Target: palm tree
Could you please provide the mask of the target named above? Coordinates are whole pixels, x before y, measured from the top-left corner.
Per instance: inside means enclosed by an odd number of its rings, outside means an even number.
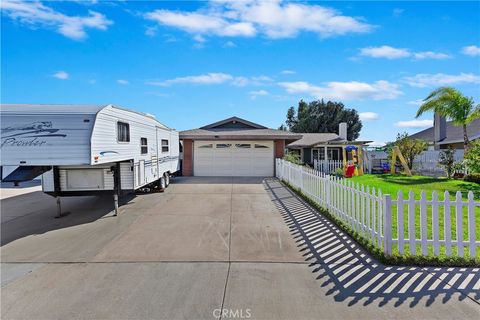
[[[416,115],[417,118],[427,111],[432,111],[444,117],[452,119],[454,125],[463,125],[464,147],[465,151],[467,151],[469,143],[467,132],[467,125],[474,120],[480,117],[480,105],[475,106],[472,98],[464,96],[461,92],[454,88],[450,87],[441,87],[429,93],[428,97],[423,100],[423,104],[419,108]]]

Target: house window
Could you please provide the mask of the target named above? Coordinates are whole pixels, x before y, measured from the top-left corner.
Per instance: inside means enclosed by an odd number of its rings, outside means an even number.
[[[204,144],[206,145],[202,145],[197,148],[202,148],[209,149],[213,148],[213,144]]]
[[[219,149],[225,148],[229,148],[233,145],[231,144],[216,144],[216,148],[221,148]]]
[[[268,146],[260,144],[255,144],[255,148],[270,148]]]
[[[236,144],[235,146],[238,148],[251,148],[251,145],[249,144]]]
[[[117,122],[117,141],[120,142],[130,142],[129,124],[127,123],[121,122]]]
[[[320,148],[312,150],[312,155],[313,159],[320,160],[325,160],[325,147],[320,147]],[[339,149],[337,148],[327,148],[327,154],[328,160],[340,160]]]
[[[148,147],[147,138],[141,138],[140,140],[141,150],[141,154],[147,154],[148,152]]]
[[[168,152],[169,150],[169,141],[165,139],[162,139],[161,142],[162,152]]]

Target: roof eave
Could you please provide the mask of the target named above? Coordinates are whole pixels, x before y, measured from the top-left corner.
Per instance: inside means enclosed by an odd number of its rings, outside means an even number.
[[[182,140],[190,139],[193,140],[297,140],[301,138],[301,136],[279,135],[254,135],[256,134],[248,135],[198,135],[180,134],[179,138]]]

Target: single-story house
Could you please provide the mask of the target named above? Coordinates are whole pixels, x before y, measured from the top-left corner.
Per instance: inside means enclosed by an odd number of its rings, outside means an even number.
[[[364,146],[371,141],[347,141],[347,124],[342,122],[339,126],[339,134],[335,133],[300,133],[303,137],[287,145],[288,152],[295,152],[299,154],[302,162],[310,165],[314,164],[314,160],[331,161],[339,161],[343,162],[345,156],[347,161],[350,160],[349,155],[344,152],[344,148],[348,145],[354,145],[359,147],[359,148]]]
[[[454,125],[452,121],[447,122],[445,118],[435,114],[433,127],[431,127],[411,135],[410,136],[411,139],[419,139],[427,141],[429,145],[429,149],[446,149],[449,145],[457,149],[463,149],[463,127]],[[467,125],[467,134],[470,141],[472,141],[480,138],[480,119],[476,119]]]
[[[301,138],[299,134],[273,129],[236,117],[231,117],[196,129],[181,131],[179,136],[183,146],[182,175],[187,176],[275,176],[275,158],[282,158],[285,153],[285,145]]]

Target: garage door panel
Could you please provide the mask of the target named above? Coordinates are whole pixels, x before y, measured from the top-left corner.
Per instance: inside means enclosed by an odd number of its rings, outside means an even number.
[[[195,141],[194,156],[194,175],[199,176],[272,176],[274,163],[273,156],[273,141]]]

